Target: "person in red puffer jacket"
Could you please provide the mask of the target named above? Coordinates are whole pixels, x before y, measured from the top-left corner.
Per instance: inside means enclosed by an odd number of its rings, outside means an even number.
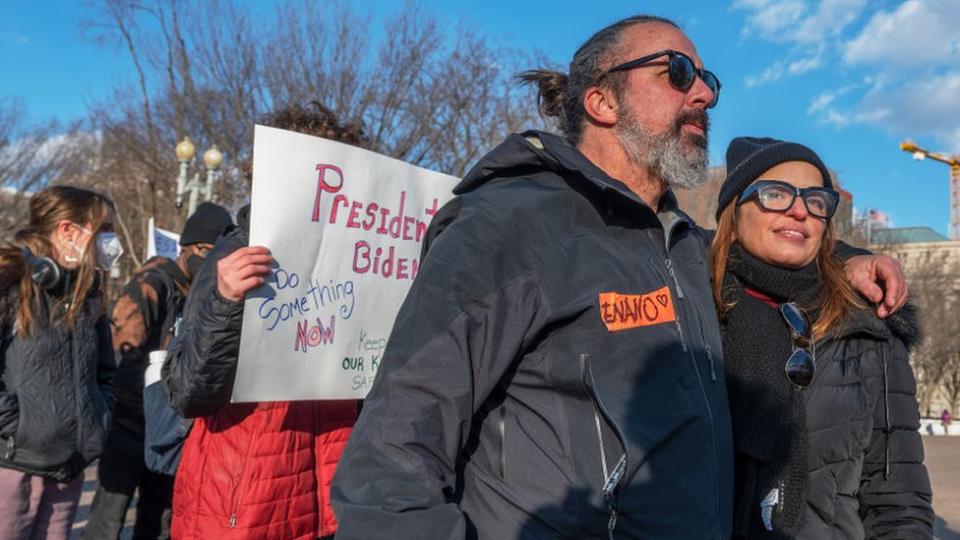
[[[170,348],[161,373],[169,402],[178,415],[196,419],[184,444],[174,489],[172,535],[176,540],[297,539],[332,538],[337,526],[329,500],[330,485],[339,459],[358,414],[359,400],[275,402],[230,404],[238,359],[245,294],[262,283],[273,261],[265,247],[248,247],[248,205],[238,215],[239,227],[233,227],[220,237],[195,279],[185,306],[181,328]],[[266,117],[265,124],[360,145],[366,140],[360,127],[339,124],[330,111],[315,103],[311,109],[292,106]]]

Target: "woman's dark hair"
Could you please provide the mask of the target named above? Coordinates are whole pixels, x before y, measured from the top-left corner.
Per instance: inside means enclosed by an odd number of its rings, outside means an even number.
[[[91,190],[70,186],[60,185],[43,189],[32,196],[29,202],[29,216],[27,226],[15,232],[13,243],[0,248],[0,294],[7,294],[7,290],[15,286],[19,287],[19,303],[15,313],[1,313],[0,317],[14,321],[14,332],[21,337],[30,335],[34,324],[33,311],[31,307],[40,294],[39,286],[33,282],[22,250],[26,246],[35,256],[55,258],[55,249],[51,240],[60,222],[65,220],[89,228],[95,234],[114,207],[113,202],[106,196]],[[72,327],[84,307],[85,301],[97,282],[96,275],[96,251],[92,235],[82,257],[70,291],[65,291],[72,299],[65,314],[66,327]]]
[[[623,31],[633,25],[649,23],[665,24],[679,29],[678,25],[669,19],[647,15],[637,15],[616,22],[595,33],[577,50],[570,64],[568,74],[542,69],[528,70],[518,75],[519,80],[526,84],[535,84],[538,88],[538,109],[543,116],[558,118],[560,129],[570,144],[575,145],[580,142],[585,120],[585,113],[582,101],[587,88],[602,83],[619,97],[624,89],[626,78],[626,72],[612,73],[607,77],[603,77],[620,45]]]

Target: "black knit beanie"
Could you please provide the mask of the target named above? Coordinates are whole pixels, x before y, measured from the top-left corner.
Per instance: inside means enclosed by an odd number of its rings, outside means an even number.
[[[809,163],[818,168],[823,177],[824,187],[832,189],[833,185],[829,171],[817,154],[809,148],[801,144],[763,137],[739,137],[731,140],[726,153],[727,176],[719,192],[716,218],[719,222],[722,211],[745,189],[764,172],[776,165],[790,161],[801,161]]]
[[[230,215],[224,207],[208,202],[202,202],[187,220],[178,243],[183,246],[199,243],[214,243],[225,228],[233,223]]]

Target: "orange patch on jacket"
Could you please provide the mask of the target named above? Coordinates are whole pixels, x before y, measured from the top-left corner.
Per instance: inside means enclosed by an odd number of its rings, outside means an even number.
[[[601,292],[599,296],[600,312],[601,318],[609,331],[612,332],[676,321],[676,315],[669,287],[665,287],[645,294],[622,294],[614,292]]]

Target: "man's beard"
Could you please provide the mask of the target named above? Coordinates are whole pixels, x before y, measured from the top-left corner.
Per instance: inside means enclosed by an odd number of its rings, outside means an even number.
[[[671,129],[658,135],[649,135],[632,109],[627,108],[617,125],[617,135],[631,163],[645,168],[652,177],[658,178],[672,188],[695,188],[705,183],[708,177],[706,167],[708,159],[707,148],[707,137],[709,126],[709,119],[704,111],[697,109],[680,114],[675,121]],[[685,137],[681,130],[683,125],[691,120],[698,120],[704,129],[704,135],[689,135]]]

